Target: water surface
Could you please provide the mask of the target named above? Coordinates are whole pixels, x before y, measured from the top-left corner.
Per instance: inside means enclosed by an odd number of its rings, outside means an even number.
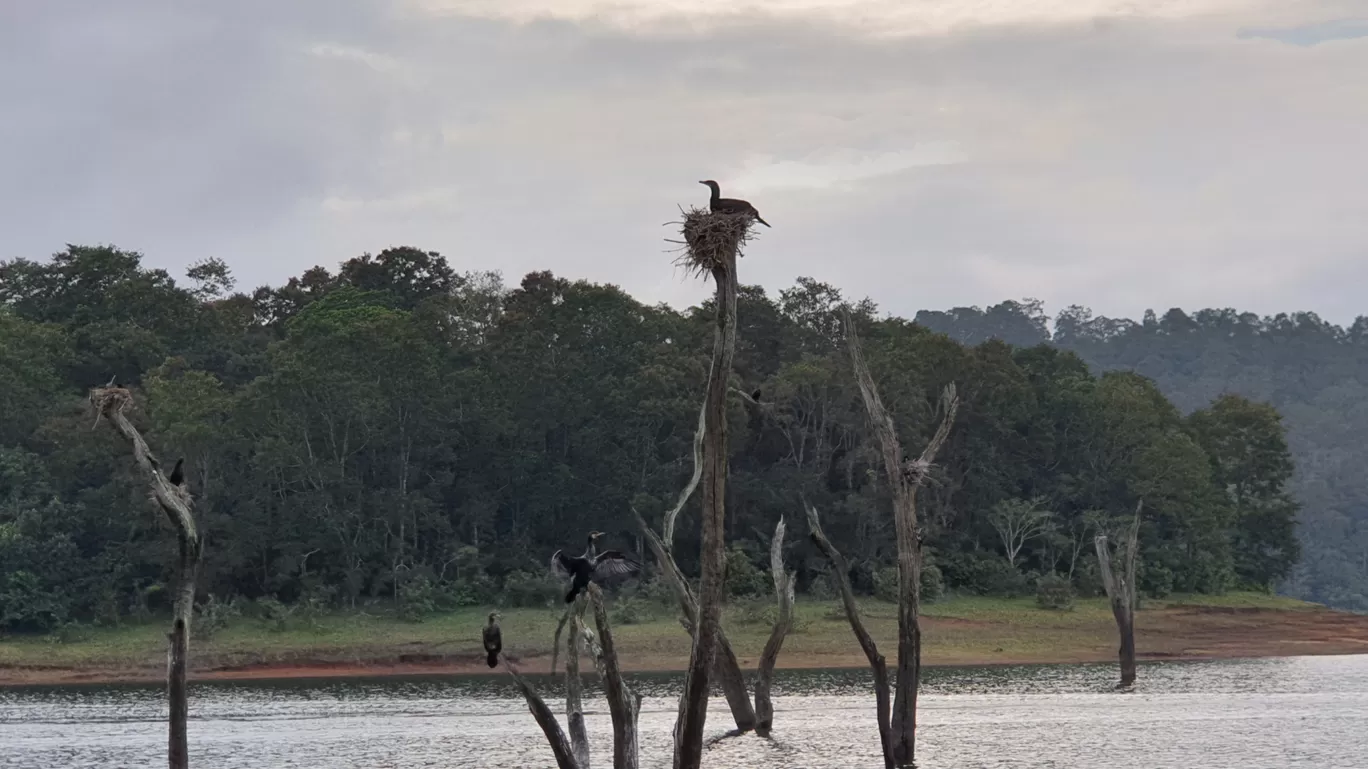
[[[1136,692],[1114,693],[1115,665],[1089,665],[927,669],[921,700],[917,761],[922,769],[1169,769],[1363,769],[1368,766],[1368,655],[1143,665]],[[552,767],[555,763],[526,706],[505,676],[199,683],[191,686],[191,765],[216,769],[436,767],[489,768]],[[25,769],[164,766],[166,707],[159,687],[121,685],[0,689],[0,769]],[[749,736],[720,743],[706,753],[704,766],[762,768],[881,767],[867,671],[781,671],[775,686],[775,733],[772,742]],[[645,697],[640,721],[643,767],[668,767],[680,676],[643,674],[631,682]],[[591,684],[585,702],[596,767],[611,766],[611,729],[606,703]],[[723,700],[713,700],[707,731],[720,734],[732,725]],[[563,710],[563,691],[557,683],[540,677],[537,684],[558,713]]]

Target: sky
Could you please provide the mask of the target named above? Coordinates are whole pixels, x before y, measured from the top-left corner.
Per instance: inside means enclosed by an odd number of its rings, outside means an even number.
[[[399,244],[439,251],[459,270],[499,270],[511,286],[532,269],[619,285],[642,301],[688,306],[711,291],[672,264],[680,207],[706,204],[705,178],[720,181],[724,195],[749,199],[769,223],[741,261],[739,280],[777,291],[808,275],[896,314],[1033,297],[1052,313],[1076,303],[1110,316],[1138,317],[1146,309],[1233,307],[1261,314],[1309,309],[1342,324],[1368,309],[1368,0],[236,0],[46,0],[0,4],[0,258],[43,258],[70,243],[119,245],[176,275],[206,256],[226,260],[243,290]]]

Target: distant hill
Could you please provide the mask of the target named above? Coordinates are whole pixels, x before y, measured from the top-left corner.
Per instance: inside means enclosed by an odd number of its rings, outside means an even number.
[[[1283,414],[1296,467],[1292,492],[1303,507],[1298,532],[1304,548],[1301,563],[1280,590],[1288,595],[1359,611],[1368,611],[1368,433],[1368,317],[1360,316],[1348,329],[1329,323],[1309,311],[1265,317],[1229,309],[1205,309],[1190,314],[1174,307],[1160,317],[1148,310],[1141,321],[1095,317],[1088,309],[1074,305],[1059,313],[1051,326],[1039,301],[1006,301],[988,308],[966,307],[917,313],[916,322],[968,345],[995,338],[1016,346],[1052,345],[1075,352],[1097,372],[1126,369],[1152,378],[1173,403],[1186,412],[1202,407],[1224,392],[1271,403]]]

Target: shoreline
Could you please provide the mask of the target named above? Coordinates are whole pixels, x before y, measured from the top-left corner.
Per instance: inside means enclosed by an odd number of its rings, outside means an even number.
[[[337,616],[324,621],[324,628],[272,633],[249,621],[191,647],[189,679],[196,682],[488,675],[506,675],[504,668],[488,669],[478,639],[486,610],[473,608],[410,625],[382,617]],[[1220,599],[1153,601],[1137,613],[1138,662],[1145,663],[1368,654],[1368,617],[1288,600],[1245,595]],[[963,598],[931,605],[923,617],[924,667],[981,667],[1011,665],[1116,663],[1116,626],[1104,601],[1086,600],[1067,612],[1040,610],[1028,599]],[[76,685],[155,685],[165,682],[165,627],[153,624],[98,631],[83,640],[63,644],[33,637],[0,639],[0,687]],[[796,607],[801,628],[787,637],[777,669],[867,669],[868,665],[847,624],[824,603],[806,600]],[[614,627],[623,670],[639,674],[673,674],[686,669],[691,641],[670,616]],[[557,615],[545,609],[507,610],[503,621],[506,657],[527,674],[546,675],[551,665],[549,646]],[[747,620],[744,607],[730,608],[727,629],[743,672],[752,673],[769,632],[767,624]],[[886,657],[896,649],[896,614],[891,604],[870,603],[864,609],[866,623]]]
[[[468,659],[462,656],[444,663],[424,662],[336,662],[262,663],[190,671],[187,679],[193,682],[216,682],[227,681],[270,682],[351,678],[381,679],[444,676],[495,676],[508,674],[503,666],[490,670],[482,659]],[[0,688],[88,685],[154,685],[164,683],[165,673],[151,669],[130,669],[32,668],[0,666]],[[1356,644],[1352,647],[1301,653],[1199,654],[1172,655],[1164,653],[1138,654],[1137,660],[1140,665],[1170,662],[1188,663],[1291,658],[1305,656],[1368,656],[1368,645]],[[1117,663],[1116,657],[1081,656],[1050,658],[1008,656],[1004,658],[924,662],[922,668],[987,668],[1026,665],[1073,665]],[[860,655],[857,665],[843,655],[839,660],[812,658],[783,664],[782,656],[776,670],[868,670],[867,661]],[[638,666],[624,660],[623,672],[649,675],[683,673],[687,665],[685,660],[681,664]],[[549,657],[540,656],[513,660],[521,673],[537,676],[549,674]],[[597,673],[589,671],[584,674],[592,679]]]

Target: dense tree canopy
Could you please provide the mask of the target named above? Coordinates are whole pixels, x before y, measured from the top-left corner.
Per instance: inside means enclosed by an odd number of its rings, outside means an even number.
[[[451,603],[541,600],[553,550],[579,545],[590,528],[608,532],[606,545],[640,550],[629,507],[656,521],[686,480],[711,339],[710,308],[646,307],[615,288],[534,272],[509,289],[492,273],[457,273],[439,253],[400,247],[346,261],[335,274],[318,266],[280,287],[235,294],[228,267],[214,259],[191,266],[186,287],[116,247],[72,246],[45,262],[14,260],[0,268],[0,630],[45,630],[69,621],[107,621],[166,608],[172,549],[115,435],[91,429],[84,393],[114,376],[138,396],[134,419],[163,456],[183,456],[206,538],[201,599],[245,597],[351,605],[374,598],[406,600],[420,586]],[[956,382],[964,405],[922,501],[929,560],[949,590],[1010,593],[1032,589],[1032,575],[1064,574],[1083,592],[1098,589],[1091,537],[1115,526],[1144,498],[1141,586],[1152,594],[1277,585],[1349,605],[1363,599],[1365,542],[1364,499],[1340,489],[1354,451],[1346,421],[1363,411],[1350,365],[1331,363],[1364,336],[1299,319],[1266,321],[1212,312],[1133,324],[1096,320],[1074,307],[1060,317],[1052,341],[1038,303],[880,319],[867,300],[853,305],[871,366],[904,440],[919,447],[935,424],[934,403],[943,385]],[[857,586],[878,591],[895,556],[886,487],[840,336],[841,293],[831,286],[803,278],[774,298],[756,286],[741,289],[735,387],[760,399],[733,398],[728,527],[734,585],[764,587],[765,579],[742,579],[747,563],[762,567],[776,519],[797,514],[799,492],[822,507],[828,530],[854,563]],[[1297,498],[1316,522],[1336,520],[1340,533],[1301,531],[1306,549],[1337,547],[1335,565],[1298,566]],[[801,538],[791,549],[801,590],[825,590],[824,562]],[[688,507],[676,541],[686,572],[698,546]],[[1344,377],[1306,382],[1309,355]],[[1292,455],[1278,413],[1265,400],[1290,414]],[[1339,435],[1338,454],[1319,449]]]

